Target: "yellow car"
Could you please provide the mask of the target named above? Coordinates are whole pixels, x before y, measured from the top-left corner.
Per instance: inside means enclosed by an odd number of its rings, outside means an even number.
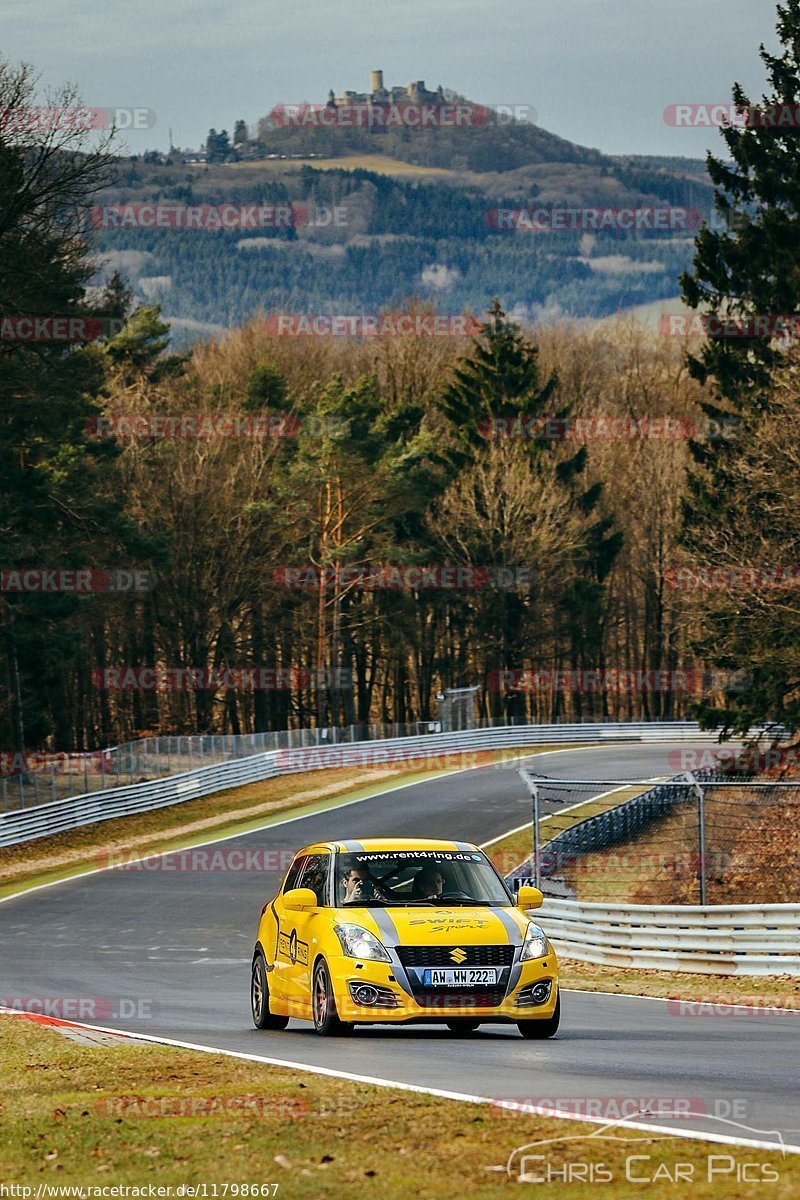
[[[313,1021],[319,1035],[349,1034],[356,1024],[444,1023],[455,1033],[470,1033],[483,1022],[514,1022],[526,1038],[549,1038],[558,1030],[560,1011],[556,956],[542,929],[525,914],[543,903],[541,891],[523,886],[515,900],[486,854],[470,843],[411,839],[370,839],[315,844],[298,852],[276,897],[263,907],[252,967],[251,1003],[254,1023],[258,1029],[285,1029],[291,1016]]]

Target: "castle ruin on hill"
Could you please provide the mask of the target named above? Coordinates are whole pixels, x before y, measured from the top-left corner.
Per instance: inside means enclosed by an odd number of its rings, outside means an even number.
[[[447,101],[441,84],[435,92],[429,91],[422,80],[414,81],[407,85],[388,88],[384,86],[382,70],[372,70],[371,75],[371,91],[362,93],[349,90],[344,91],[339,97],[335,96],[333,89],[329,90],[327,103],[329,107],[345,107],[400,104],[442,104]]]

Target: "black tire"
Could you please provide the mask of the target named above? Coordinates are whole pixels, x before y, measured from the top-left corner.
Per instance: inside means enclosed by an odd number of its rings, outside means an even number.
[[[445,1022],[448,1028],[455,1036],[464,1036],[472,1033],[478,1028],[481,1022],[479,1020],[464,1018],[457,1018]]]
[[[558,1030],[560,1022],[560,992],[558,993],[554,1013],[550,1018],[518,1021],[517,1026],[522,1036],[528,1039],[544,1039],[552,1037]]]
[[[259,950],[254,956],[252,967],[251,982],[251,1010],[253,1022],[257,1029],[283,1030],[288,1026],[289,1017],[270,1013],[268,978],[266,963],[263,952]]]
[[[315,966],[312,981],[312,1013],[315,1030],[321,1036],[344,1036],[353,1032],[354,1024],[341,1021],[338,1014],[329,973],[325,961],[320,959]]]

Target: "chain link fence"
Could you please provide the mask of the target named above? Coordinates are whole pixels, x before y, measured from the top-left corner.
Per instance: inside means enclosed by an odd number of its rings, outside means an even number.
[[[551,779],[523,769],[521,773],[532,799],[532,855],[509,873],[513,883],[532,882],[550,896],[581,901],[629,904],[712,904],[795,903],[800,895],[800,782],[730,775],[714,770],[690,772],[665,780],[587,780]]]
[[[308,748],[397,737],[410,737],[439,732],[441,727],[438,722],[418,722],[402,725],[381,723],[335,728],[300,729],[240,735],[160,736],[141,739],[94,752],[47,752],[6,755],[5,769],[0,778],[0,806],[7,811],[184,773],[206,765],[238,759],[269,751]]]

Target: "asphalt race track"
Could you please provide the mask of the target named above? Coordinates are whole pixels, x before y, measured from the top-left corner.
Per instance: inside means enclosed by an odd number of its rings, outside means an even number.
[[[102,997],[95,1024],[465,1094],[534,1102],[600,1097],[642,1097],[641,1121],[681,1129],[694,1128],[719,1135],[773,1141],[778,1130],[790,1146],[800,1147],[799,1015],[680,1015],[661,1001],[573,992],[565,992],[561,1030],[555,1039],[540,1043],[523,1041],[513,1026],[484,1026],[470,1038],[458,1039],[437,1027],[368,1028],[347,1039],[318,1039],[309,1023],[292,1021],[285,1032],[257,1032],[250,1023],[249,968],[259,912],[279,882],[279,872],[109,871],[66,882],[0,904],[0,998]],[[277,825],[225,842],[225,848],[291,851],[318,839],[417,835],[484,842],[526,821],[530,803],[514,765],[482,767]],[[551,776],[615,779],[671,774],[666,757],[675,746],[621,745],[535,757],[537,769]],[[738,1125],[702,1116],[678,1121],[647,1112],[646,1098],[690,1099],[692,1109],[738,1119]],[[724,992],[724,981],[709,981],[709,992]]]

